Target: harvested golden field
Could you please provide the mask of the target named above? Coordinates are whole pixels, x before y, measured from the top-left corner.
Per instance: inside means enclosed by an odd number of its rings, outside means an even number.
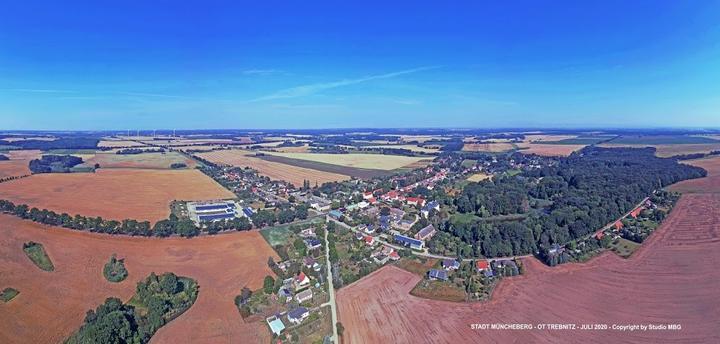
[[[629,259],[623,259],[608,251],[584,264],[571,263],[549,268],[534,258],[524,259],[526,274],[519,277],[506,278],[499,283],[488,302],[460,303],[423,299],[409,294],[412,289],[422,277],[390,265],[382,268],[337,292],[339,320],[345,328],[343,343],[553,343],[717,343],[720,339],[720,328],[714,320],[720,318],[720,291],[717,287],[720,273],[715,263],[720,255],[720,194],[696,194],[683,196],[665,221]],[[576,328],[560,330],[538,329],[508,330],[472,328],[471,324],[499,324],[576,324]],[[681,324],[681,330],[625,331],[611,329],[612,324]],[[580,324],[608,324],[608,330],[581,330]]]
[[[610,143],[608,144],[601,144],[600,147],[606,147],[610,148],[619,147],[629,147],[633,148],[652,147],[656,148],[656,152],[655,155],[659,157],[668,157],[678,155],[701,153],[708,153],[712,151],[720,150],[720,143],[685,144],[660,144],[656,145],[648,144],[614,144]]]
[[[157,140],[141,141],[144,143],[162,146],[167,147],[179,146],[200,145],[216,145],[244,143],[248,143],[250,142],[239,141],[235,141],[231,139],[181,139],[167,140]]]
[[[286,181],[296,186],[302,186],[304,180],[309,180],[312,186],[316,183],[320,185],[326,182],[340,181],[350,179],[349,176],[300,167],[264,160],[251,156],[254,153],[241,150],[220,150],[212,152],[200,153],[196,155],[202,158],[215,163],[239,167],[249,167],[256,170],[261,174],[275,180],[281,180]]]
[[[169,203],[174,200],[205,200],[235,198],[234,194],[221,186],[198,170],[153,170],[131,169],[101,169],[94,173],[72,173],[62,174],[58,173],[40,174],[0,184],[0,198],[9,200],[17,204],[27,204],[32,207],[45,208],[59,213],[78,214],[86,216],[100,216],[106,219],[122,220],[127,219],[147,220],[153,222],[166,218],[170,215]]]
[[[524,154],[535,154],[543,156],[569,156],[573,152],[582,149],[587,145],[553,144],[537,144],[533,143],[528,145],[525,148],[518,151]]]
[[[124,147],[143,147],[147,146],[145,144],[134,141],[126,140],[101,140],[98,145],[98,147],[107,147],[111,148]]]
[[[467,178],[466,180],[473,182],[477,182],[488,179],[492,178],[492,175],[483,173],[475,173]]]
[[[280,156],[287,158],[304,160],[334,165],[356,168],[382,170],[392,170],[405,167],[428,158],[418,157],[412,157],[391,155],[354,153],[348,154],[286,153],[267,152],[268,155]]]
[[[30,160],[41,158],[41,151],[37,150],[14,150],[6,153],[0,153],[8,157],[11,160],[0,161],[0,178],[27,175],[31,173],[28,167]]]
[[[189,310],[160,329],[152,338],[151,343],[228,343],[232,342],[265,343],[270,342],[270,334],[264,322],[244,322],[234,304],[234,299],[245,285],[253,290],[262,287],[263,277],[273,274],[267,266],[268,257],[277,256],[257,231],[240,232],[188,239],[180,238],[148,238],[102,235],[42,225],[7,215],[0,215],[0,271],[3,287],[11,286],[21,293],[9,303],[0,305],[0,343],[60,343],[81,326],[87,310],[96,308],[108,297],[117,297],[126,301],[134,294],[137,282],[153,273],[171,272],[196,279],[200,287],[199,297]],[[56,268],[54,272],[46,272],[39,269],[23,254],[22,244],[29,241],[41,242]],[[102,269],[112,254],[124,260],[129,274],[127,279],[119,283],[110,283],[103,278]]]
[[[549,142],[558,141],[575,138],[578,136],[576,135],[553,135],[535,134],[530,135],[525,135],[525,139],[524,142],[529,143],[536,142],[540,143],[545,142]]]
[[[510,143],[465,143],[462,149],[463,151],[478,152],[487,152],[491,153],[506,152],[512,150],[516,148],[516,146]]]
[[[152,153],[130,154],[98,153],[93,156],[86,159],[83,165],[88,166],[94,166],[96,163],[100,165],[100,168],[129,168],[152,169],[169,169],[172,163],[185,163],[189,168],[193,168],[196,164],[194,160],[186,157],[176,152],[167,152],[165,153]]]
[[[402,142],[416,142],[423,143],[427,141],[436,140],[442,140],[443,138],[442,136],[426,135],[399,135]]]
[[[375,148],[398,149],[404,149],[409,150],[413,152],[426,153],[430,153],[430,154],[439,152],[439,149],[435,148],[421,147],[414,145],[406,144],[408,145],[381,145],[365,146],[361,148]]]
[[[307,145],[302,145],[304,146],[290,147],[280,147],[278,146],[270,148],[272,151],[275,151],[283,153],[305,153],[309,152],[309,148],[311,148]]]

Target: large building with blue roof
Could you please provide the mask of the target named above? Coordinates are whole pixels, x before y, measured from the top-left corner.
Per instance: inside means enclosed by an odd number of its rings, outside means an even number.
[[[194,203],[196,202],[188,203],[188,210],[190,215],[198,224],[224,220],[230,220],[238,216],[237,206],[234,201],[217,201],[213,202]]]

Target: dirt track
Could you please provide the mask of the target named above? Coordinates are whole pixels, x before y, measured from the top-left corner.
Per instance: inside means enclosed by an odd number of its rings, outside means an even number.
[[[169,271],[196,279],[200,286],[199,297],[190,310],[158,331],[150,342],[154,343],[229,343],[233,342],[266,343],[270,341],[269,332],[263,322],[244,323],[233,302],[235,297],[245,285],[253,289],[260,288],[264,276],[273,274],[267,266],[267,258],[275,254],[258,232],[242,232],[213,237],[186,239],[178,238],[160,239],[120,237],[74,231],[41,225],[0,214],[0,288],[11,287],[18,289],[21,293],[9,303],[0,305],[0,343],[59,343],[82,324],[86,311],[102,303],[107,297],[115,296],[127,301],[134,293],[136,283],[151,272],[161,273]],[[22,251],[22,243],[31,240],[42,243],[56,267],[55,272],[44,272],[34,266]],[[118,258],[125,258],[129,276],[125,281],[116,284],[105,281],[101,269],[112,253],[117,253]]]
[[[585,264],[567,264],[552,269],[533,259],[526,259],[527,275],[502,281],[488,303],[462,304],[420,299],[408,294],[420,277],[394,267],[387,267],[340,291],[338,297],[340,320],[345,328],[344,343],[390,342],[397,343],[547,343],[570,342],[597,343],[701,343],[720,342],[720,327],[716,324],[720,316],[720,271],[716,268],[720,261],[720,194],[684,195],[671,215],[651,238],[628,261],[607,253]],[[657,324],[682,324],[682,331],[622,332],[618,331],[479,330],[470,329],[471,323],[556,323]]]

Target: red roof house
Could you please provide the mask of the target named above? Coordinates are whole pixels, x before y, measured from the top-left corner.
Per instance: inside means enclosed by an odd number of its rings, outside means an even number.
[[[489,267],[489,263],[485,260],[477,260],[476,263],[476,267],[478,271],[483,271],[488,269]]]

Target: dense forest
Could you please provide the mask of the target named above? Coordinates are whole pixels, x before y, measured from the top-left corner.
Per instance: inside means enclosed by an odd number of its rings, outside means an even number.
[[[30,160],[29,167],[32,173],[69,173],[71,168],[82,163],[83,162],[82,158],[70,155],[44,155],[39,159]]]
[[[613,149],[589,147],[560,160],[555,164],[546,164],[536,169],[527,170],[516,176],[506,176],[467,185],[457,197],[445,199],[445,203],[458,210],[449,220],[437,223],[441,231],[428,245],[435,252],[468,256],[494,257],[527,254],[548,249],[554,243],[563,244],[591,233],[623,215],[655,190],[682,180],[703,177],[707,173],[701,168],[680,164],[673,158],[659,158],[654,155],[654,148],[630,149]],[[515,221],[502,221],[502,215],[514,215]]]
[[[86,315],[84,323],[79,330],[68,339],[65,343],[148,343],[151,337],[158,329],[184,312],[195,302],[199,290],[197,282],[189,278],[179,277],[172,273],[168,273],[158,276],[153,273],[148,277],[137,284],[136,293],[132,300],[127,304],[123,304],[121,300],[116,298],[109,298],[94,310],[89,310]],[[146,312],[138,312],[134,305],[142,305]]]
[[[10,141],[0,140],[0,145],[4,145],[17,147],[21,149],[29,150],[33,149],[40,150],[65,149],[96,149],[99,142],[99,138],[87,137],[62,137],[52,141],[44,140],[38,140],[30,139],[26,140],[9,142]]]

